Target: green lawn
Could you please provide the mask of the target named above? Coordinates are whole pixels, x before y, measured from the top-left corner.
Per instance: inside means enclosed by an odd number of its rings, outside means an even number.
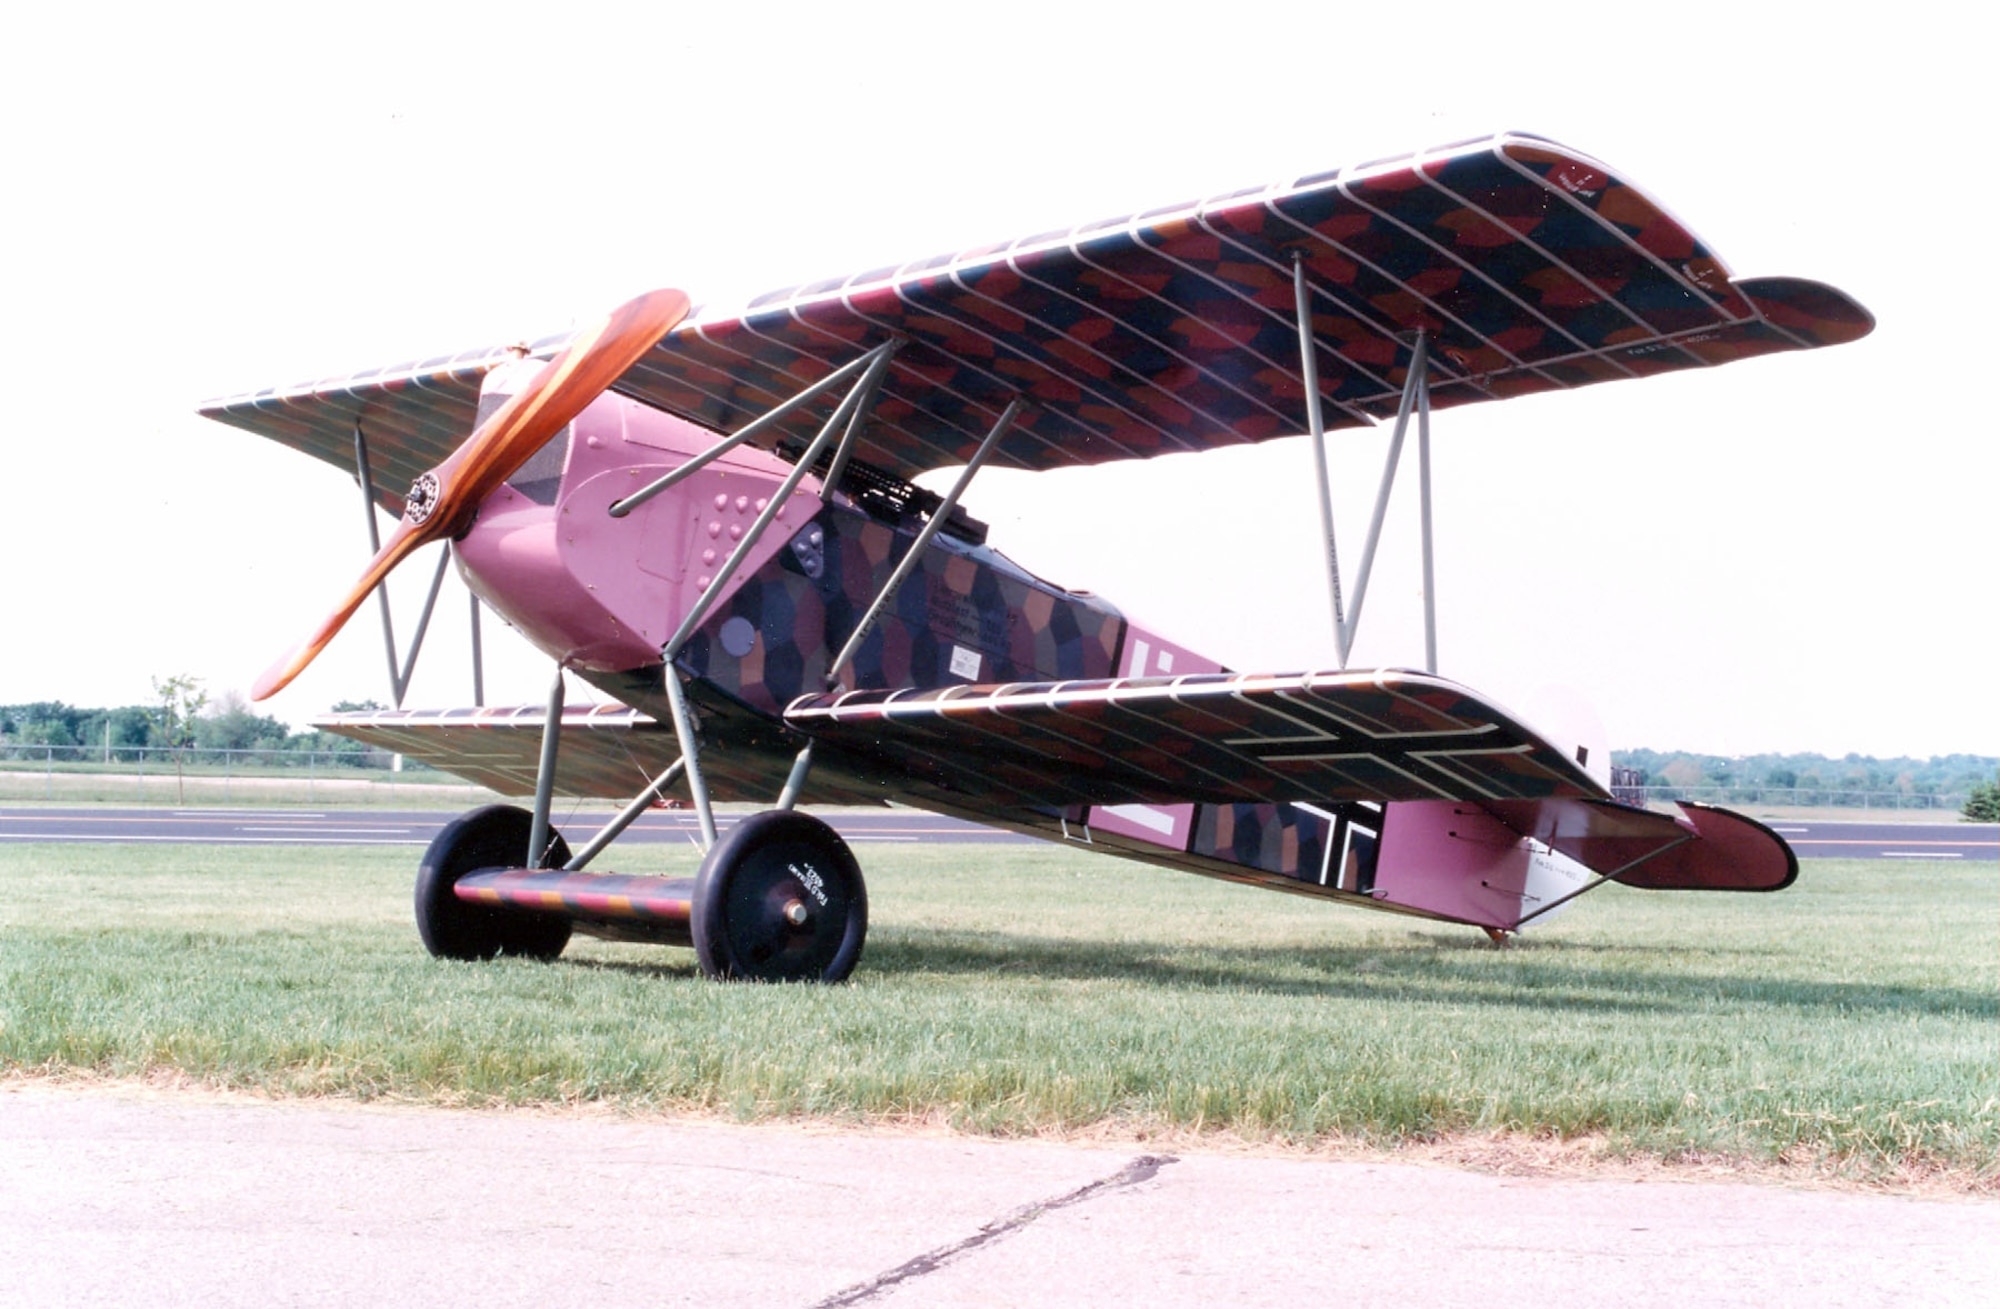
[[[870,945],[853,983],[833,988],[718,985],[699,979],[689,951],[577,941],[557,965],[437,963],[422,953],[408,915],[414,851],[43,845],[0,847],[0,1068],[139,1076],[167,1069],[217,1086],[464,1104],[608,1102],[628,1109],[938,1121],[979,1132],[1196,1130],[1307,1144],[1335,1139],[1389,1145],[1474,1132],[1589,1139],[1620,1153],[1767,1161],[1866,1178],[1937,1167],[1980,1185],[2000,1184],[2000,867],[1808,862],[1796,888],[1774,896],[1676,895],[1608,888],[1507,950],[1490,947],[1479,933],[1302,901],[1051,848],[860,846],[874,909]],[[619,871],[665,871],[687,853],[640,845],[606,858]]]

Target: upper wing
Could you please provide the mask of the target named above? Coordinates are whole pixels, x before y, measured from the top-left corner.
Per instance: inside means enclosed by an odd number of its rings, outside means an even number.
[[[366,435],[377,502],[394,515],[402,515],[406,490],[417,477],[441,463],[461,445],[476,426],[482,379],[494,368],[516,357],[525,347],[495,346],[429,360],[367,370],[351,375],[225,397],[202,404],[200,413],[315,456],[351,474],[355,468],[354,434],[358,426]],[[558,336],[526,348],[537,354],[554,354],[567,338]]]
[[[614,389],[718,430],[743,424],[882,340],[903,339],[858,456],[903,477],[965,459],[1013,396],[1031,403],[992,458],[1020,468],[1048,468],[1256,441],[1307,430],[1292,275],[1295,254],[1306,269],[1326,426],[1358,425],[1395,412],[1416,331],[1432,339],[1432,404],[1446,407],[1854,340],[1873,327],[1867,311],[1836,289],[1796,279],[1732,280],[1723,262],[1673,216],[1600,162],[1539,138],[1506,135],[768,294],[742,310],[699,311],[644,358]],[[496,349],[211,402],[202,412],[352,468],[352,430],[359,419],[382,457],[384,505],[470,431],[479,376],[507,354]],[[833,402],[829,397],[775,428],[772,439],[809,440]]]
[[[1836,289],[1786,278],[1732,282],[1722,261],[1682,224],[1601,163],[1543,139],[1507,135],[764,295],[741,313],[701,312],[639,363],[618,389],[712,427],[728,427],[758,414],[881,340],[904,338],[860,456],[904,476],[967,458],[1006,403],[1018,393],[1033,407],[1001,443],[994,462],[1035,469],[1255,441],[1307,430],[1293,281],[1294,255],[1305,262],[1327,426],[1357,425],[1396,411],[1414,332],[1431,334],[1433,405],[1461,404],[1719,363],[1751,355],[1850,341],[1873,327],[1869,313]],[[821,417],[799,414],[788,435],[808,440]]]
[[[996,686],[954,686],[932,691],[867,691],[803,698],[788,708],[785,722],[815,738],[900,776],[1002,805],[1055,807],[1161,801],[1233,802],[1608,799],[1608,794],[1561,751],[1464,687],[1424,673],[1385,671],[1293,675],[1217,674]]]

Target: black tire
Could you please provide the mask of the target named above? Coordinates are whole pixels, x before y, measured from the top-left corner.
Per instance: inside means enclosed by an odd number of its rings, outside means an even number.
[[[443,828],[426,851],[417,874],[414,897],[417,928],[427,950],[435,957],[479,961],[503,954],[551,961],[562,953],[572,933],[569,918],[510,907],[476,905],[457,899],[453,889],[460,877],[480,869],[522,867],[532,827],[532,814],[513,805],[492,805],[466,813]],[[543,866],[560,867],[571,855],[560,835],[551,831],[551,845]]]
[[[768,811],[754,815],[729,831],[704,858],[695,884],[691,926],[700,967],[710,978],[742,980],[840,982],[850,974],[860,959],[867,928],[867,896],[858,863],[842,838],[821,820],[793,811]]]

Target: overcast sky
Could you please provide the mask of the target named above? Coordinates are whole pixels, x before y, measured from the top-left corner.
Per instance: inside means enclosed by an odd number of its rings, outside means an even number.
[[[2000,753],[1994,573],[2000,458],[1983,401],[1992,302],[1989,41],[1933,6],[1536,5],[941,6],[422,5],[331,6],[187,4],[108,15],[49,5],[10,19],[0,97],[9,127],[4,353],[12,383],[0,701],[139,702],[153,678],[186,672],[239,691],[332,605],[367,557],[354,484],[332,469],[193,415],[203,398],[561,330],[657,284],[682,286],[701,304],[1508,129],[1539,132],[1601,158],[1662,200],[1742,275],[1795,274],[1841,285],[1877,314],[1876,334],[1847,347],[1442,413],[1435,420],[1441,671],[1534,718],[1554,686],[1594,704],[1615,745],[1746,752]],[[968,498],[999,546],[1054,581],[1099,592],[1153,627],[1246,670],[1333,664],[1305,443],[1039,476],[990,474]],[[1412,462],[1401,482],[1354,662],[1421,666]],[[299,723],[341,698],[388,697],[378,634],[365,612],[270,711]],[[1338,432],[1332,442],[1343,556],[1356,560],[1387,434]],[[452,590],[409,703],[467,702],[463,591]],[[549,665],[488,619],[489,701],[539,701]],[[394,581],[406,630],[428,570],[419,563]]]

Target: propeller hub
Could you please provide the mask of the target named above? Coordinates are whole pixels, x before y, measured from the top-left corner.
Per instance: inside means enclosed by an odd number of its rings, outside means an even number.
[[[404,517],[340,605],[305,641],[264,673],[252,688],[253,699],[262,700],[287,686],[320,652],[391,570],[413,551],[468,524],[481,501],[501,485],[686,316],[690,306],[683,292],[662,289],[629,301],[594,330],[575,337],[529,384],[476,426],[470,436],[437,467],[415,479],[407,496]]]
[[[406,497],[405,517],[413,524],[422,524],[430,517],[437,505],[440,494],[440,484],[435,472],[425,472],[414,481]]]

